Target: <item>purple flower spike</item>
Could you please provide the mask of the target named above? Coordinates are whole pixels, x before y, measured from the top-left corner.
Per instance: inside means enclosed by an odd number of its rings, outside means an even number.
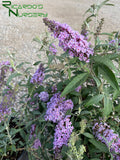
[[[110,126],[105,123],[101,123],[103,122],[99,123],[95,123],[93,127],[93,133],[98,140],[105,144],[106,144],[107,147],[109,147],[110,151],[114,158],[114,160],[120,160],[120,139],[118,134],[114,133],[114,132],[111,128],[110,130]]]
[[[74,105],[73,104],[72,100],[70,98],[68,101],[67,99],[64,103],[64,111],[66,111],[70,109],[72,110]]]
[[[70,109],[72,110],[73,108],[73,104],[72,100],[68,100],[64,101],[65,99],[64,97],[60,97],[60,93],[57,93],[52,96],[54,97],[51,97],[50,102],[47,103],[47,109],[45,117],[46,122],[47,121],[51,121],[55,123],[57,123],[62,119],[66,116],[65,115],[66,111]]]
[[[87,41],[85,36],[81,35],[76,31],[72,30],[72,29],[69,25],[65,24],[62,24],[58,22],[49,20],[48,18],[44,18],[43,20],[45,24],[49,28],[52,33],[53,31],[54,38],[58,38],[59,42],[59,46],[66,52],[67,50],[70,56],[71,55],[73,57],[78,57],[80,61],[90,62],[89,61],[89,59],[90,55],[93,55],[93,49],[90,48],[90,43],[88,42]]]
[[[41,143],[39,139],[37,139],[34,141],[33,148],[38,149],[40,146],[41,148]]]
[[[67,116],[63,119],[57,124],[55,130],[54,139],[53,146],[54,144],[53,150],[54,148],[55,153],[59,153],[63,145],[67,145],[68,143],[68,141],[70,137],[73,130],[73,127],[71,122],[70,121],[70,117],[69,115]]]
[[[41,85],[44,79],[44,71],[43,64],[40,64],[39,68],[38,69],[35,73],[31,79],[31,81],[30,82],[34,84],[38,84]]]

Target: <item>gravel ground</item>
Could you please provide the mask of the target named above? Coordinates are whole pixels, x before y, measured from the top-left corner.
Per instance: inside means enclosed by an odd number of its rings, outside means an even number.
[[[38,46],[38,44],[32,41],[35,36],[40,36],[41,33],[45,31],[46,28],[43,23],[41,17],[15,17],[14,15],[8,16],[8,9],[2,6],[2,0],[0,0],[0,55],[0,59],[3,59],[5,55],[8,51],[16,53],[16,57],[18,61],[26,60],[27,61],[34,61],[37,59],[36,54],[36,49]],[[56,20],[62,23],[66,23],[68,24],[75,30],[81,31],[81,25],[84,19],[85,19],[83,16],[85,12],[93,3],[103,1],[101,0],[56,0],[40,0],[39,2],[36,0],[11,0],[12,4],[21,4],[19,5],[28,4],[43,4],[44,8],[43,7],[42,12],[46,13],[47,11],[48,15],[48,19]],[[110,2],[115,4],[114,8],[111,6],[107,6],[103,7],[100,13],[99,18],[105,17],[105,20],[103,28],[104,32],[110,32],[114,30],[119,30],[120,23],[119,19],[120,13],[120,0],[110,0]],[[31,10],[31,12],[40,12],[40,8],[35,10]],[[20,12],[24,12],[29,10],[22,9]],[[42,58],[43,58],[44,61],[44,55]]]

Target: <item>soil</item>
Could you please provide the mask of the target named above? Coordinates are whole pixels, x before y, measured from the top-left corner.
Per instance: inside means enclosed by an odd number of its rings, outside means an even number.
[[[7,52],[14,52],[18,61],[26,60],[27,61],[35,61],[38,59],[36,55],[36,53],[38,45],[36,42],[33,42],[33,38],[37,36],[39,37],[41,33],[48,29],[43,25],[42,17],[17,17],[13,14],[9,17],[8,13],[8,9],[2,6],[2,0],[0,0],[0,60],[4,58]],[[11,0],[11,3],[14,4],[20,5],[27,4],[43,4],[43,9],[34,9],[30,10],[22,9],[21,8],[20,13],[29,12],[39,12],[48,13],[48,17],[49,19],[58,21],[62,23],[66,23],[71,26],[74,30],[81,31],[81,25],[85,17],[83,16],[86,10],[93,4],[97,2],[101,2],[103,0],[39,0],[39,2],[36,0]],[[108,32],[117,31],[119,30],[120,23],[119,19],[120,13],[120,0],[111,0],[108,2],[116,4],[114,5],[116,6],[104,6],[101,10],[98,19],[103,18],[104,16],[105,19],[103,28],[104,32]],[[94,28],[94,22],[91,27]],[[44,55],[42,58],[43,58],[44,61]]]

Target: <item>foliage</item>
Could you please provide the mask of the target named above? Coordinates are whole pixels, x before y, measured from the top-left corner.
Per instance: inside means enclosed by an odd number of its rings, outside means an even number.
[[[70,160],[74,159],[85,160],[107,160],[112,159],[116,160],[120,159],[120,93],[120,69],[119,65],[120,59],[120,36],[118,32],[109,33],[101,33],[101,29],[103,24],[103,19],[97,21],[98,27],[97,25],[94,32],[90,28],[90,23],[93,18],[97,18],[99,11],[103,5],[112,5],[107,2],[110,0],[106,0],[100,4],[95,4],[85,13],[91,13],[84,22],[82,26],[81,35],[66,24],[62,24],[58,22],[52,21],[45,18],[43,20],[45,24],[53,34],[54,38],[47,31],[41,39],[37,37],[33,40],[40,44],[40,47],[38,56],[40,59],[40,54],[44,52],[46,56],[46,62],[42,62],[41,59],[32,64],[25,62],[18,64],[12,54],[9,56],[11,57],[10,62],[0,62],[0,85],[1,89],[0,94],[1,101],[0,106],[0,156],[1,160],[17,159],[25,153],[30,160],[42,159],[44,160],[61,159]],[[64,51],[57,50],[56,43],[55,38],[59,40],[59,45]],[[105,35],[109,36],[107,40],[100,40],[101,36]],[[90,44],[91,37],[94,37],[94,45]],[[37,69],[35,73],[33,73],[34,68]]]

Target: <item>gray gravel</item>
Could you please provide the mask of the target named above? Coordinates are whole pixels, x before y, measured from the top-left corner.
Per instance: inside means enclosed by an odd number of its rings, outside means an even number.
[[[4,57],[7,52],[7,51],[14,52],[18,61],[26,60],[27,61],[34,61],[38,59],[36,55],[37,47],[38,49],[38,44],[32,41],[32,40],[35,36],[39,36],[46,29],[42,21],[42,17],[32,17],[34,18],[26,17],[15,17],[13,14],[10,18],[8,15],[8,9],[2,6],[2,0],[0,0],[0,55],[0,59],[4,59]],[[83,15],[86,10],[94,3],[98,1],[100,2],[102,0],[40,0],[39,2],[34,0],[11,0],[12,4],[43,4],[44,7],[42,11],[48,13],[48,18],[53,20],[53,19],[58,21],[62,23],[66,23],[68,24],[75,30],[81,31],[81,25],[84,19]],[[110,2],[115,4],[115,6],[113,7],[107,6],[103,7],[99,16],[99,18],[100,18],[104,17],[105,19],[104,27],[103,28],[104,32],[110,32],[114,30],[119,30],[120,23],[119,19],[120,13],[120,0],[110,0]],[[40,12],[39,8],[38,10],[34,10],[34,12]],[[25,12],[23,9],[20,11]],[[44,57],[43,55],[43,59],[44,61]]]

